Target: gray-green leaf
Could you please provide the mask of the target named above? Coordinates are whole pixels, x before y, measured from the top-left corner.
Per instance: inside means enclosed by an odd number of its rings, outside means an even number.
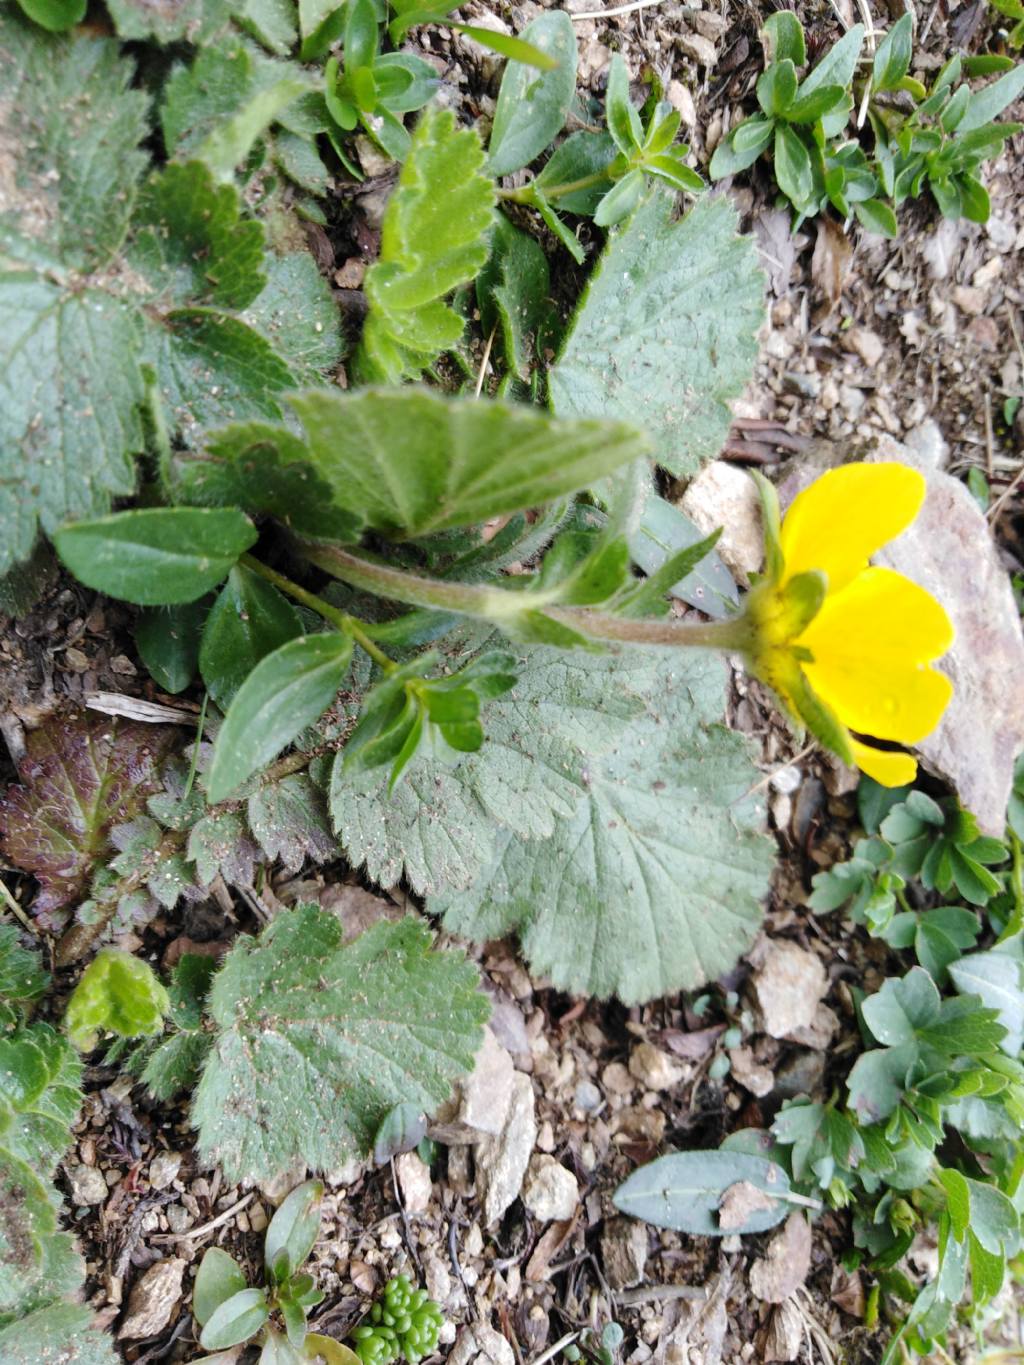
[[[675,195],[658,189],[611,239],[591,280],[587,294],[549,379],[552,407],[560,417],[608,417],[638,422],[654,437],[656,460],[677,475],[693,474],[722,447],[731,422],[728,402],[739,394],[752,375],[757,352],[756,333],[763,319],[763,281],[751,240],[736,236],[736,213],[724,197],[700,200],[682,221],[673,221]]]
[[[718,1236],[762,1232],[777,1224],[791,1211],[786,1199],[790,1182],[783,1168],[766,1158],[728,1150],[679,1152],[670,1154],[639,1168],[616,1190],[612,1200],[620,1211],[658,1226],[701,1236]],[[731,1187],[741,1183],[751,1185],[770,1198],[770,1207],[753,1210],[741,1226],[722,1227],[718,1217],[723,1198]]]
[[[330,913],[309,906],[279,914],[257,940],[239,939],[215,979],[209,1000],[217,1038],[196,1094],[194,1111],[203,1158],[223,1164],[228,1177],[268,1178],[302,1159],[313,1169],[332,1169],[369,1150],[380,1122],[397,1102],[413,1102],[430,1112],[447,1096],[453,1078],[471,1068],[489,1006],[477,989],[478,974],[461,953],[433,951],[427,926],[413,919],[378,924],[345,947],[340,922]]]

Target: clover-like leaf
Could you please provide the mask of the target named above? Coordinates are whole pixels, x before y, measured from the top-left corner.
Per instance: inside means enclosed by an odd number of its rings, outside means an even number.
[[[654,438],[656,460],[677,475],[692,475],[723,446],[731,421],[729,401],[740,393],[752,375],[757,351],[756,334],[763,318],[763,282],[750,239],[737,237],[735,212],[724,197],[700,200],[680,222],[673,221],[674,195],[665,189],[652,193],[623,227],[612,234],[549,380],[552,406],[560,417],[605,417],[639,422]]]
[[[477,989],[477,973],[460,952],[435,952],[427,926],[413,919],[377,925],[344,947],[340,922],[330,914],[309,906],[279,914],[257,940],[241,939],[228,955],[214,982],[209,1004],[216,1029],[215,1042],[195,1096],[194,1114],[203,1158],[220,1162],[231,1175],[266,1179],[301,1158],[313,1169],[331,1169],[371,1148],[379,1123],[397,1102],[409,1101],[431,1111],[447,1096],[452,1080],[471,1066],[489,1006]]]
[[[123,721],[89,712],[83,715],[55,717],[27,736],[27,753],[19,769],[21,785],[11,786],[0,803],[0,849],[10,862],[35,875],[40,885],[32,911],[50,925],[61,923],[61,910],[81,895],[98,861],[108,853],[110,829],[133,819],[149,797],[161,789],[157,769],[178,736],[172,728]]]

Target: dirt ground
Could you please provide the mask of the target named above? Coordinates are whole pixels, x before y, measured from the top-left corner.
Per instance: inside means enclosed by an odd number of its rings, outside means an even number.
[[[812,874],[844,854],[855,821],[851,781],[813,755],[800,754],[753,688],[737,678],[736,721],[763,744],[764,781],[781,857],[764,935],[746,961],[698,1000],[670,999],[641,1008],[568,998],[529,978],[511,945],[495,944],[479,956],[494,1002],[494,1065],[484,1097],[534,1111],[480,1142],[442,1146],[432,1174],[416,1157],[332,1173],[314,1273],[326,1296],[313,1325],[338,1336],[355,1323],[384,1279],[403,1270],[424,1283],[450,1316],[441,1348],[457,1364],[538,1365],[565,1335],[615,1320],[626,1330],[619,1358],[633,1365],[732,1365],[757,1361],[877,1362],[883,1340],[860,1327],[866,1283],[839,1260],[851,1241],[847,1218],[828,1212],[816,1222],[804,1284],[781,1305],[758,1299],[749,1280],[771,1237],[706,1241],[646,1228],[616,1216],[609,1197],[620,1179],[667,1147],[715,1147],[730,1130],[768,1123],[784,1099],[800,1094],[826,1098],[843,1080],[857,1048],[849,984],[871,990],[879,979],[884,947],[804,908]],[[1024,393],[1024,179],[1019,136],[987,173],[994,211],[986,227],[942,222],[930,201],[906,208],[896,242],[809,225],[795,235],[760,171],[730,190],[759,246],[769,282],[771,310],[758,376],[741,403],[726,458],[767,464],[818,441],[852,448],[882,435],[946,440],[950,472],[980,468],[998,499],[1020,472],[1023,429],[1003,422],[1004,399]],[[185,1276],[157,1332],[120,1342],[126,1362],[189,1361],[199,1357],[186,1300],[192,1272],[207,1247],[220,1244],[256,1270],[267,1219],[300,1170],[274,1188],[232,1188],[196,1161],[186,1109],[155,1104],[111,1067],[88,1071],[88,1098],[63,1182],[89,1266],[89,1300],[102,1323],[123,1328],[131,1289],[158,1259],[178,1258]],[[652,72],[681,113],[699,165],[750,103],[759,66],[756,28],[776,5],[767,0],[666,0],[618,18],[578,20],[582,77],[599,92],[612,50],[622,51],[634,75]],[[2,733],[16,755],[22,731],[58,702],[100,689],[160,699],[132,650],[127,610],[58,580],[40,606],[0,638]],[[386,177],[338,193],[328,231],[316,234],[317,258],[351,310],[360,266],[372,257]],[[756,983],[777,943],[793,944],[828,977],[823,1009],[800,1037],[771,1037]],[[997,39],[984,0],[917,0],[923,70],[935,70],[957,46],[988,49]],[[144,934],[146,956],[162,959],[182,936],[207,945],[259,928],[248,906],[210,903],[160,917]],[[485,118],[492,109],[501,64],[441,28],[424,45],[443,62],[453,101]],[[815,54],[868,11],[885,23],[904,9],[902,1],[807,0],[797,4]],[[991,520],[1008,570],[1024,573],[1024,500],[1012,488]],[[273,888],[282,902],[310,898],[357,879],[341,864]],[[993,1311],[988,1344],[1020,1345],[1019,1301],[1007,1293]],[[525,3],[495,8],[516,32],[541,7]],[[493,1221],[491,1209],[528,1156],[527,1180]],[[965,1335],[953,1358],[972,1362],[977,1347]],[[566,0],[574,16],[598,7],[590,0]],[[928,1247],[920,1247],[917,1268],[927,1274]],[[572,268],[564,253],[552,259],[556,271]]]

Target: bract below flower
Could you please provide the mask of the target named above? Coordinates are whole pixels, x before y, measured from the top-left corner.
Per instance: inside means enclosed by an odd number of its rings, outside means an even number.
[[[746,613],[752,640],[748,650],[752,671],[775,690],[790,714],[826,746],[886,787],[912,782],[917,763],[909,753],[876,747],[870,739],[914,745],[935,729],[953,693],[950,679],[929,665],[948,650],[955,635],[946,611],[932,595],[900,573],[868,564],[870,556],[905,529],[915,518],[925,497],[926,483],[919,471],[897,463],[852,463],[824,474],[795,498],[780,528],[775,489],[760,477],[766,539],[766,576],[750,591]]]

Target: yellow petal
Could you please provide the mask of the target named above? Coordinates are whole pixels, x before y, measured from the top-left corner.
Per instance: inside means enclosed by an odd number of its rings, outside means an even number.
[[[851,744],[855,761],[858,767],[882,786],[895,787],[906,785],[913,781],[917,772],[917,761],[909,754],[901,752],[882,751],[852,739]]]
[[[954,628],[943,606],[927,590],[895,570],[872,566],[862,571],[839,593],[829,592],[819,612],[794,642],[811,650],[816,662],[839,656],[885,658],[904,665],[928,663],[942,656],[954,642]]]
[[[798,641],[814,658],[803,667],[814,691],[830,704],[845,725],[861,734],[914,744],[935,729],[953,693],[948,677],[924,665],[946,651],[953,638],[952,626],[942,606],[923,589],[893,570],[873,568],[863,571],[843,592],[830,596]]]
[[[851,463],[824,474],[795,498],[782,523],[781,540],[786,577],[809,570],[821,570],[828,575],[830,591],[840,591],[865,567],[871,555],[905,529],[915,519],[926,494],[926,484],[922,475],[911,467],[896,463]]]

